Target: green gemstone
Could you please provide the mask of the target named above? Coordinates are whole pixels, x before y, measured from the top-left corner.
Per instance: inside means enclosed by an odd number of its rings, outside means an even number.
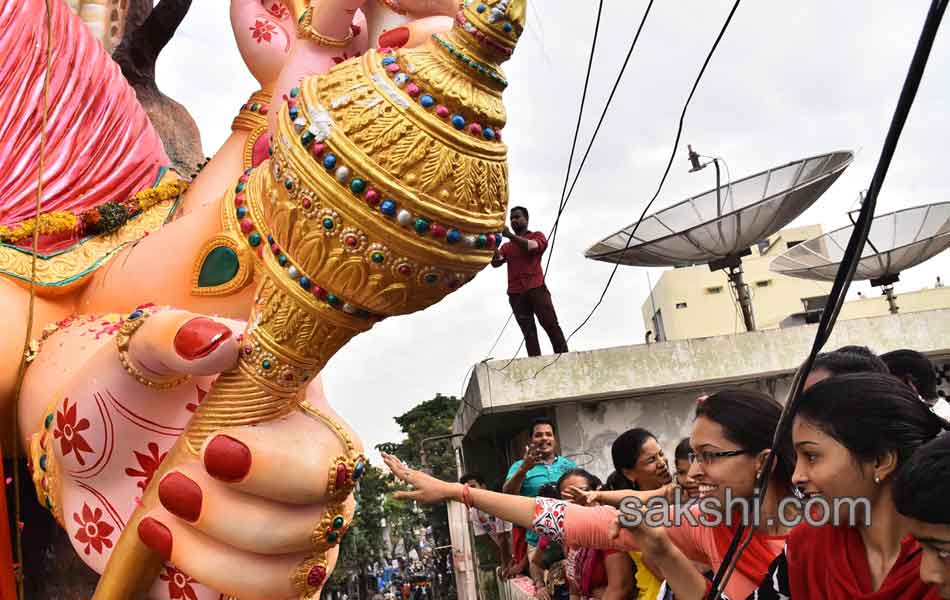
[[[259,110],[260,106],[258,103],[253,103],[250,109],[252,112],[256,112]]]
[[[258,232],[254,232],[249,235],[248,240],[251,246],[256,247],[260,244],[262,240],[261,236]]]
[[[262,361],[261,366],[263,369],[268,370],[272,367],[272,364],[270,360],[266,359]]]
[[[428,274],[425,278],[426,283],[431,284],[433,284],[437,282],[438,278],[439,277],[435,274]]]
[[[371,254],[371,259],[373,262],[378,264],[383,262],[385,258],[383,254],[379,252],[375,252]]]
[[[293,181],[289,179],[285,180],[284,184],[286,189],[290,190],[293,189]]]
[[[342,528],[345,522],[343,517],[341,516],[337,516],[333,521],[332,526],[334,529],[338,529]]]
[[[314,142],[316,135],[310,131],[305,131],[301,136],[301,141],[304,146],[308,146]]]
[[[328,217],[323,220],[323,224],[324,228],[328,230],[332,230],[335,224],[333,220],[333,219]]]
[[[339,298],[337,297],[333,294],[328,294],[326,298],[326,300],[331,306],[335,306],[339,304]]]
[[[327,541],[332,544],[336,542],[338,538],[338,534],[335,532],[331,532],[327,534]]]
[[[240,263],[237,255],[234,250],[226,246],[216,246],[206,256],[199,271],[198,284],[199,288],[219,286],[232,280],[238,274]],[[48,416],[48,421],[52,422],[52,415]]]
[[[53,506],[49,497],[47,497],[45,501],[46,506],[48,510],[52,510],[53,508]]]
[[[50,414],[46,416],[44,423],[45,428],[48,429],[51,425],[53,421],[54,416],[51,412]]]
[[[355,194],[362,194],[366,187],[366,182],[359,178],[353,178],[350,183],[350,187],[351,191]]]
[[[299,93],[299,89],[295,87],[290,90],[290,95],[292,98],[296,98],[297,97]]]
[[[245,188],[245,187],[244,183],[238,183],[235,189],[236,193],[238,193],[242,192]]]

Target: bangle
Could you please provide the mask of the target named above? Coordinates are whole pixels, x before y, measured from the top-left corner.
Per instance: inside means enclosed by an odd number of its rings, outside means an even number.
[[[298,22],[297,28],[298,38],[308,39],[322,46],[338,48],[344,48],[348,46],[352,40],[354,36],[352,28],[348,28],[346,36],[342,39],[332,38],[320,33],[313,29],[312,24],[312,9],[308,7],[301,16]]]
[[[120,327],[115,338],[119,361],[127,373],[143,385],[158,390],[168,390],[184,383],[191,379],[190,375],[172,375],[164,378],[150,377],[141,372],[128,356],[132,336],[145,322],[152,313],[148,308],[137,309],[126,318]]]
[[[472,508],[471,489],[469,484],[464,484],[461,491],[461,500],[467,507]]]

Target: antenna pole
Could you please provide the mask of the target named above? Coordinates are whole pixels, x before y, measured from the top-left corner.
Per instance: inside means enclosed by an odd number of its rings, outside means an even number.
[[[896,297],[894,293],[893,285],[887,285],[883,287],[882,293],[886,298],[888,302],[889,308],[890,313],[895,314],[899,313],[899,308],[896,301]]]
[[[744,281],[741,263],[736,264],[738,265],[728,267],[728,277],[735,290],[738,301],[742,312],[743,318],[747,331],[755,331],[755,326],[751,298],[748,285]]]

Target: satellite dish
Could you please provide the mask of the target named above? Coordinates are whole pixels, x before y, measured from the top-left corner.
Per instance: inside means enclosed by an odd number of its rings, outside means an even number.
[[[585,256],[594,260],[638,266],[685,266],[708,264],[711,270],[729,269],[729,279],[735,287],[747,329],[755,330],[748,288],[742,280],[741,258],[750,254],[750,246],[778,231],[801,214],[822,195],[851,163],[854,155],[849,151],[837,151],[792,162],[761,172],[699,194],[644,218],[634,234],[635,223],[596,243],[585,252]],[[691,172],[703,168],[698,162],[698,156],[690,149]]]
[[[898,281],[901,272],[927,260],[950,247],[950,201],[905,209],[877,216],[872,221],[868,238],[854,276],[854,280],[869,280],[873,286],[882,287],[882,293],[887,297],[892,314],[899,311],[893,292],[893,284]],[[770,268],[773,272],[806,279],[833,281],[854,226],[849,225],[794,246],[772,261]]]

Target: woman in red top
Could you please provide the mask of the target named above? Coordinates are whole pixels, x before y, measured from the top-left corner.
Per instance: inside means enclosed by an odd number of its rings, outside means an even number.
[[[797,459],[793,480],[808,498],[827,498],[836,522],[821,525],[804,522],[791,531],[784,552],[773,561],[767,577],[750,597],[759,600],[818,600],[822,599],[879,600],[937,600],[940,591],[920,579],[921,551],[895,507],[892,482],[916,449],[937,436],[948,424],[934,414],[909,387],[892,376],[876,373],[858,373],[833,377],[815,384],[804,393],[792,430]],[[711,585],[689,568],[689,563],[659,529],[637,527],[635,536],[659,563],[678,599],[704,599]],[[847,504],[833,501],[847,497],[866,501]],[[813,521],[821,517],[813,512]]]

